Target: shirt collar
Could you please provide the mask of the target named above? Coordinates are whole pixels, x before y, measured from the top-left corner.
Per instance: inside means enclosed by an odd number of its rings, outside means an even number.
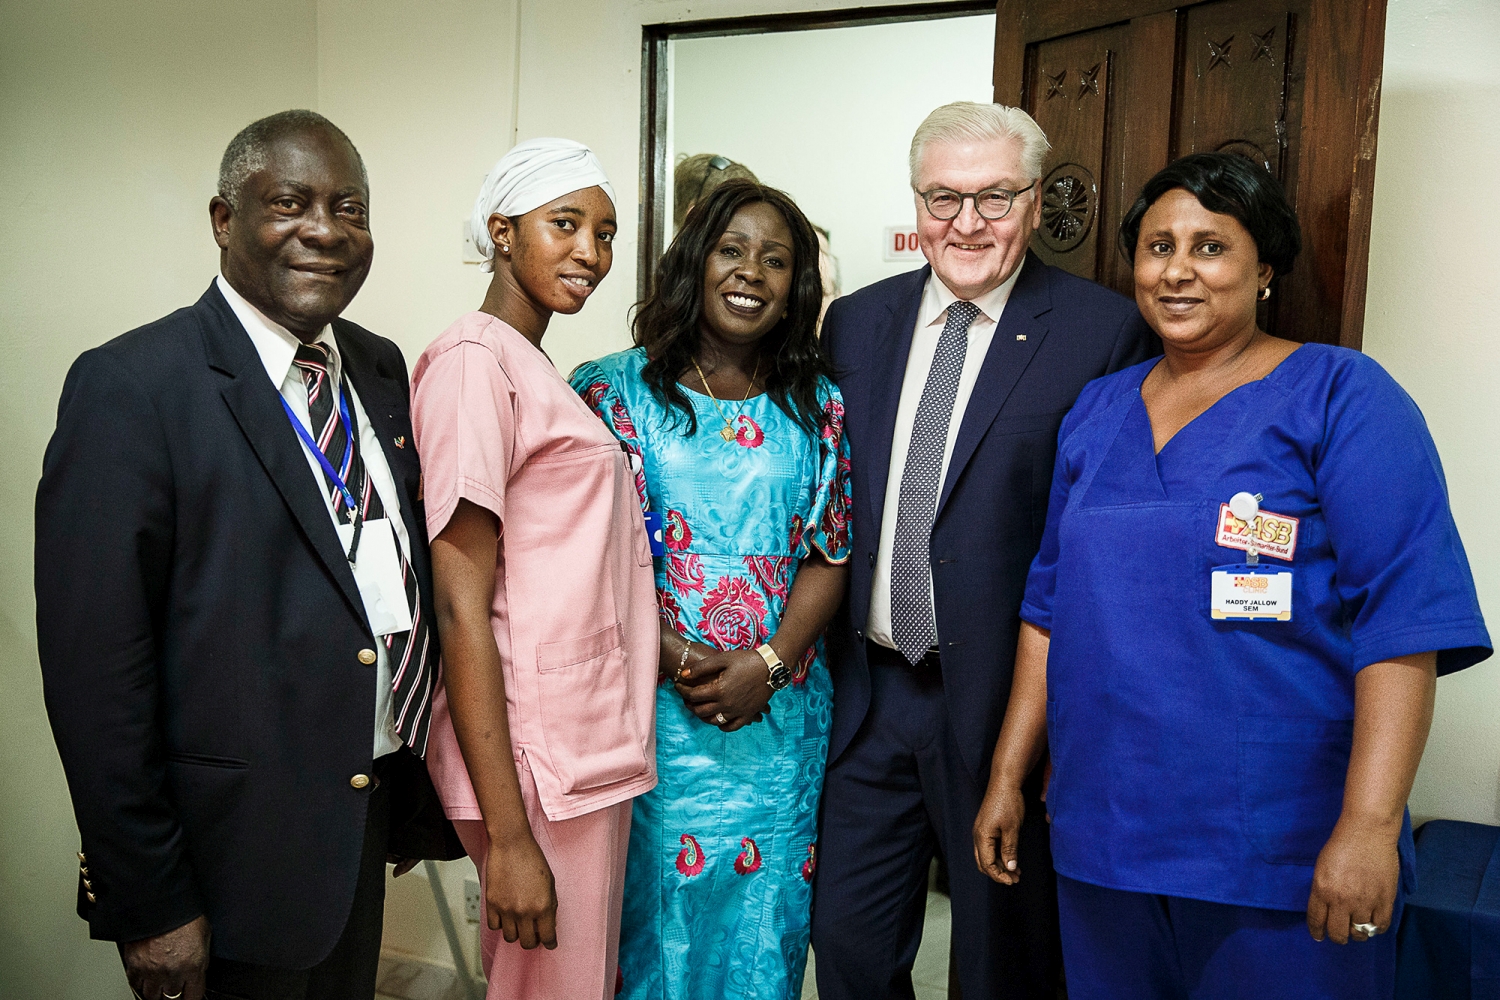
[[[296,350],[301,343],[289,330],[269,319],[235,290],[220,274],[216,279],[217,287],[248,334],[271,381],[279,391],[291,370]],[[330,325],[326,325],[314,341],[324,345],[332,352],[332,375],[336,380],[339,375],[340,357],[337,343]]]
[[[960,298],[949,289],[934,271],[929,277],[922,300],[919,326],[930,326],[945,320],[946,309]],[[997,322],[1025,264],[1025,257],[1007,279],[994,289],[969,301],[992,323]]]

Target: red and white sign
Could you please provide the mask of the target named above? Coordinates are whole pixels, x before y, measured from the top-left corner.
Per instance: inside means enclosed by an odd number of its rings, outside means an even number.
[[[920,261],[924,259],[919,245],[917,232],[913,226],[904,226],[900,227],[885,227],[884,234],[883,260],[889,262]]]

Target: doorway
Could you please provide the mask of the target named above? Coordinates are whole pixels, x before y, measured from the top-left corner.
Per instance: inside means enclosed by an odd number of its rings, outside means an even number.
[[[995,22],[993,2],[928,4],[649,26],[645,37],[642,165],[644,185],[639,291],[644,299],[654,266],[673,234],[673,172],[682,157],[710,153],[748,167],[761,182],[786,191],[828,238],[842,290],[848,291],[919,266],[925,261],[909,234],[916,218],[906,168],[911,133],[931,109],[954,100],[991,101]]]

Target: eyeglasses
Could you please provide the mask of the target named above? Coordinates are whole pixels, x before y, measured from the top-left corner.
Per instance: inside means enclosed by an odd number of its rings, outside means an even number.
[[[922,199],[930,215],[937,220],[946,221],[956,218],[961,211],[965,200],[973,199],[977,213],[988,221],[997,221],[1006,217],[1012,208],[1016,197],[1034,187],[1036,181],[1021,189],[1011,190],[996,187],[973,193],[962,193],[943,188],[936,188],[923,192],[917,192]]]

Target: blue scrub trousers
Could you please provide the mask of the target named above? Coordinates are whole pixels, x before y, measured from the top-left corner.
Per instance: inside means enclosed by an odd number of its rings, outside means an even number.
[[[1305,912],[1273,910],[1111,889],[1057,875],[1065,972],[1068,1000],[1394,1000],[1397,933],[1402,900],[1398,899],[1390,930],[1370,940],[1343,945],[1314,941],[1307,930]]]

